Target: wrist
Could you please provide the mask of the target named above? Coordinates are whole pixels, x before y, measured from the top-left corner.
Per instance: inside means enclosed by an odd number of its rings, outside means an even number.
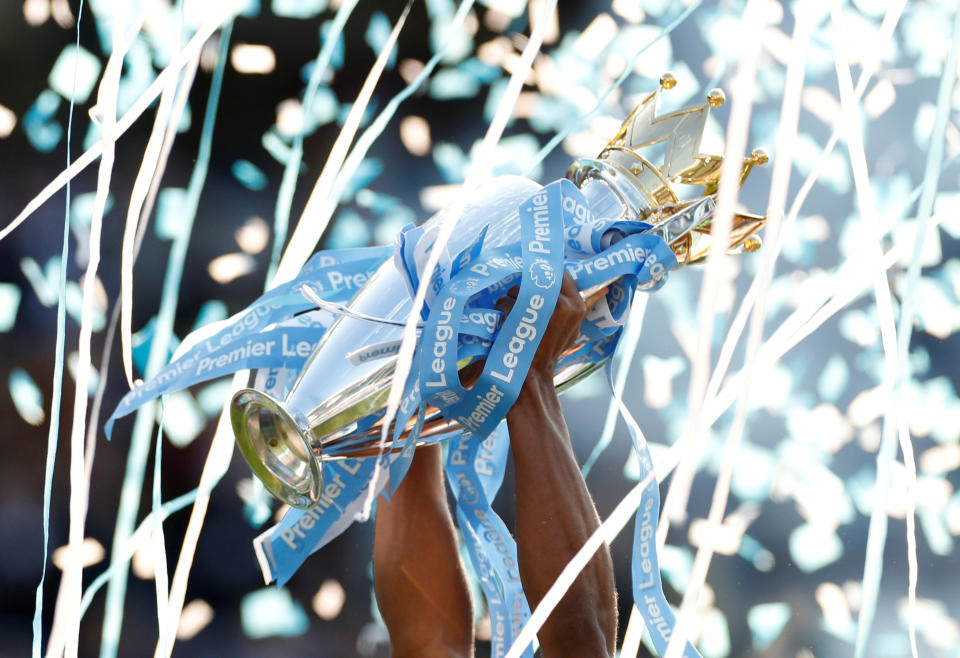
[[[553,369],[533,367],[529,370],[513,409],[530,407],[536,409],[543,409],[545,404],[551,399],[556,397],[556,393],[553,378]]]

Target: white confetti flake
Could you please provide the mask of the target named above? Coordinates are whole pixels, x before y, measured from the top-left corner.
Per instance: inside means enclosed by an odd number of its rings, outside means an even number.
[[[326,621],[334,620],[340,613],[346,600],[346,593],[342,585],[336,579],[328,579],[323,582],[312,600],[312,608],[318,617]]]
[[[423,156],[430,152],[432,145],[429,123],[422,116],[410,115],[403,118],[399,125],[399,132],[401,141],[406,149],[412,154],[418,156]]]
[[[15,284],[0,282],[0,333],[4,333],[10,331],[13,327],[15,323],[22,295],[20,287]]]
[[[225,284],[254,271],[257,262],[249,255],[245,253],[232,253],[220,256],[212,260],[208,266],[208,273],[212,279],[218,283]]]
[[[211,605],[202,599],[194,599],[186,604],[182,611],[176,634],[177,639],[183,641],[190,640],[206,627],[214,619],[214,611]]]
[[[273,72],[276,66],[276,59],[273,49],[263,44],[237,44],[231,49],[230,63],[237,72],[244,74],[256,74],[265,75]]]
[[[254,216],[247,219],[242,226],[235,231],[234,237],[241,250],[250,255],[255,255],[262,252],[269,243],[270,233],[270,227],[262,217]]]
[[[13,131],[17,122],[17,117],[15,113],[4,105],[0,104],[0,139],[7,138]]]
[[[62,571],[70,561],[78,561],[85,568],[96,564],[100,562],[104,559],[106,553],[102,543],[91,537],[86,537],[79,546],[74,549],[68,544],[55,549],[52,553],[51,559],[54,565]]]

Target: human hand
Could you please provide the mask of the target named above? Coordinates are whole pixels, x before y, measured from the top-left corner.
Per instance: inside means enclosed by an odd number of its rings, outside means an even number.
[[[585,300],[581,296],[571,275],[565,271],[559,296],[546,330],[539,344],[530,368],[528,375],[545,376],[552,380],[557,361],[575,341],[580,332],[580,327],[586,315],[593,307],[609,290],[605,287],[595,292]],[[504,313],[504,318],[510,312],[516,302],[520,286],[514,286],[496,302],[495,308]]]

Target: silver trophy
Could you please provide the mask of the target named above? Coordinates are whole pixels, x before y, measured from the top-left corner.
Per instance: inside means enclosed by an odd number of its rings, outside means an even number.
[[[239,448],[255,474],[272,493],[293,507],[308,508],[319,502],[323,486],[321,461],[374,456],[381,453],[382,420],[396,364],[396,347],[413,304],[405,283],[392,261],[387,261],[373,274],[349,305],[350,315],[341,315],[323,336],[289,391],[280,399],[253,387],[237,391],[231,403],[231,420]],[[660,91],[674,87],[674,78],[666,73],[659,88],[634,110],[611,142],[597,158],[577,160],[567,175],[582,191],[596,217],[644,221],[673,248],[680,266],[703,261],[710,247],[710,224],[715,206],[715,194],[723,157],[699,154],[702,132],[710,109],[723,103],[722,91],[711,91],[705,104],[658,117]],[[464,249],[488,225],[484,248],[511,245],[519,240],[518,206],[540,189],[539,183],[517,176],[501,176],[475,189],[465,200],[436,214],[424,226],[428,229],[456,219],[458,224],[448,246],[452,254]],[[731,251],[754,250],[761,245],[754,234],[764,221],[763,216],[737,214],[728,246]],[[604,364],[586,357],[558,369],[553,378],[558,389],[567,388]],[[419,438],[420,443],[460,428],[429,406]],[[642,149],[660,143],[666,146],[662,165],[656,167],[643,154]],[[753,166],[765,164],[767,158],[759,149],[743,162],[741,184]],[[677,185],[700,185],[706,188],[700,197],[684,200],[678,194]],[[413,420],[397,435],[404,438],[413,428]],[[386,444],[385,451],[399,449],[392,443]],[[382,320],[370,323],[364,316]]]

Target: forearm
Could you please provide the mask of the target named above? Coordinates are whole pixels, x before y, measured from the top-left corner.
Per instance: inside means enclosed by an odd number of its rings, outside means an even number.
[[[457,539],[447,504],[442,477],[442,464],[439,446],[418,448],[408,474],[389,503],[382,496],[378,503],[374,549],[374,577],[378,603],[391,638],[393,657],[473,656],[473,613],[468,588],[457,550]]]
[[[569,561],[599,526],[598,516],[576,461],[558,397],[548,375],[530,374],[516,403],[507,416],[516,471],[517,532],[521,578],[531,607],[536,606]],[[605,650],[609,656],[614,653],[617,621],[616,597],[612,563],[608,548],[604,544],[575,581],[539,634],[545,656],[574,655],[592,646],[592,652],[578,655],[596,655]]]

